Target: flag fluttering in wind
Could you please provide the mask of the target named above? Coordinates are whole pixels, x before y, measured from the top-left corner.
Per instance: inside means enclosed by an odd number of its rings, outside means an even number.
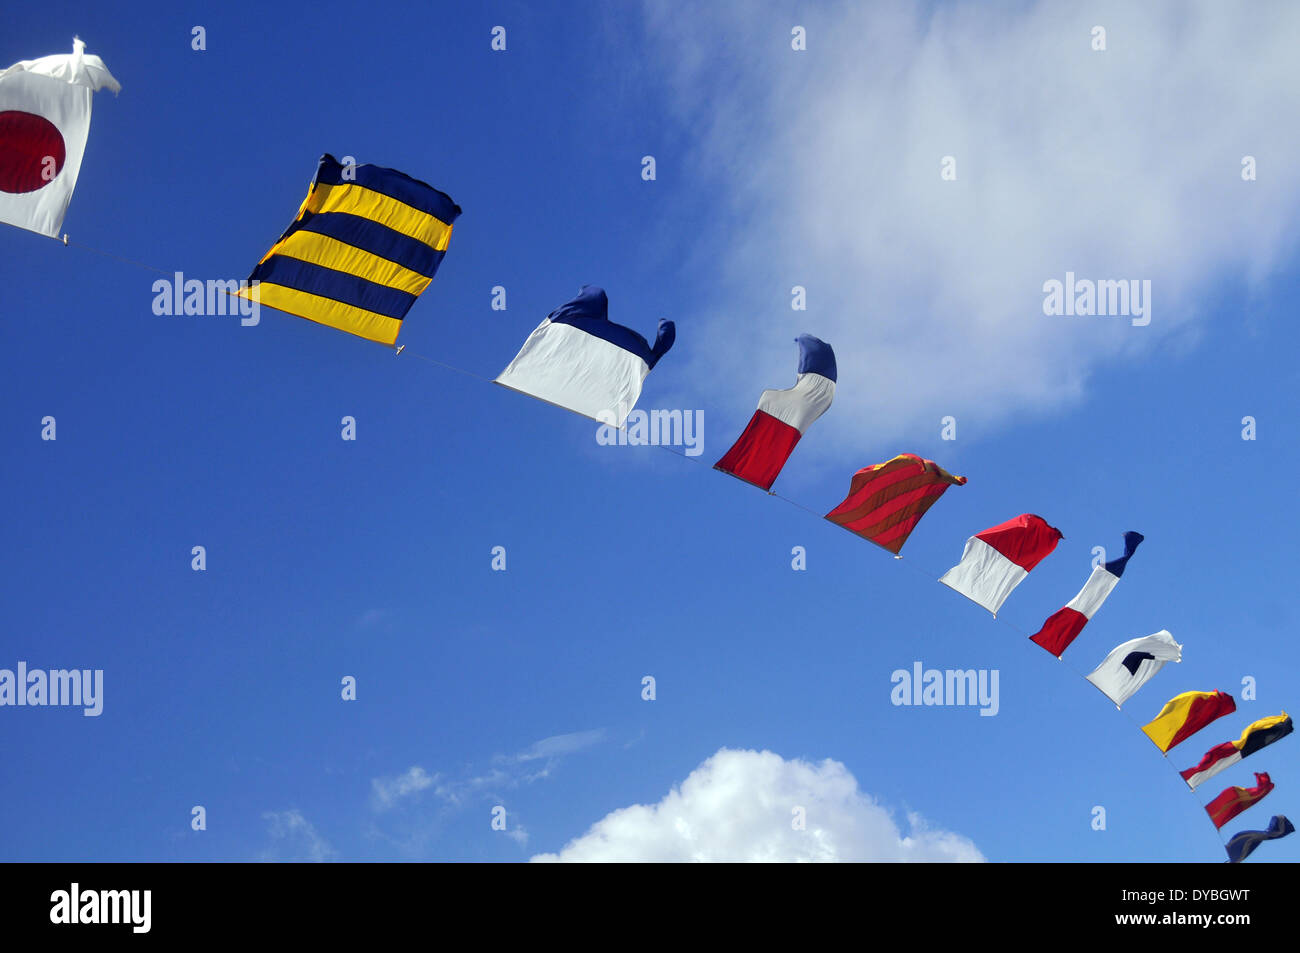
[[[639,398],[645,377],[675,342],[675,323],[661,318],[653,347],[638,332],[608,320],[608,297],[602,288],[585,284],[577,297],[551,312],[530,335],[517,355],[494,382],[620,429]]]
[[[995,616],[1010,592],[1024,580],[1033,568],[1054,550],[1062,534],[1040,517],[1032,514],[1023,514],[968,538],[960,563],[944,574],[939,581],[987,609]]]
[[[1181,662],[1181,647],[1166,629],[1154,634],[1129,641],[1115,648],[1087,678],[1119,707],[1158,672],[1166,662]]]
[[[1123,556],[1095,568],[1081,591],[1065,606],[1047,619],[1041,629],[1029,638],[1058,658],[1080,633],[1091,618],[1101,606],[1120,579],[1128,562],[1144,538],[1140,533],[1131,531],[1124,534],[1125,549]]]
[[[1195,790],[1200,784],[1259,750],[1292,733],[1293,725],[1290,717],[1284,710],[1281,715],[1260,719],[1247,726],[1238,740],[1223,743],[1212,748],[1204,755],[1199,764],[1180,773],[1191,789]]]
[[[371,165],[344,165],[328,154],[321,157],[315,177],[294,221],[251,272],[248,287],[237,294],[276,309],[380,343],[394,345],[406,313],[430,283],[447,250],[453,223],[462,210],[444,193],[401,172]]]
[[[934,462],[912,454],[901,454],[886,462],[863,468],[853,476],[847,497],[835,508],[825,518],[897,555],[920,519],[951,485],[959,486],[968,483],[965,477],[952,475]]]
[[[716,464],[715,468],[766,490],[770,488],[807,428],[832,405],[837,379],[837,367],[831,346],[811,335],[805,334],[796,338],[800,354],[795,386],[787,390],[763,390],[757,409],[739,439]]]
[[[1161,751],[1165,753],[1216,719],[1232,713],[1236,710],[1234,698],[1226,693],[1216,690],[1212,692],[1186,692],[1178,695],[1166,703],[1154,720],[1142,727],[1143,731]]]
[[[1295,832],[1295,826],[1283,814],[1271,817],[1267,830],[1263,831],[1250,830],[1237,833],[1225,844],[1230,863],[1239,863],[1245,860],[1263,841],[1281,838]]]
[[[1226,788],[1207,806],[1206,810],[1215,826],[1219,828],[1264,798],[1275,787],[1267,773],[1255,773],[1256,786],[1249,788],[1237,786]]]
[[[119,93],[120,87],[99,56],[84,54],[85,43],[75,38],[72,53],[21,61],[0,72],[0,221],[57,238],[76,185],[90,129],[93,92],[105,88]]]

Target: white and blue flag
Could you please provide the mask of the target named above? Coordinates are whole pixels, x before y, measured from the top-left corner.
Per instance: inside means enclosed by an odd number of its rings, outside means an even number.
[[[532,332],[515,358],[495,380],[498,384],[596,420],[621,428],[638,400],[645,377],[676,340],[674,322],[660,319],[657,338],[652,347],[639,333],[608,320],[608,299],[603,289],[586,284],[577,297],[555,310]]]

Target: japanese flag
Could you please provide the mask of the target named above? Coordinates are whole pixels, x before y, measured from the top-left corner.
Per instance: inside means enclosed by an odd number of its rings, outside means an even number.
[[[84,54],[84,43],[76,38],[72,55],[54,55],[20,62],[0,72],[0,221],[57,238],[78,177],[90,126],[92,94],[103,87],[118,93],[120,86],[98,56]]]

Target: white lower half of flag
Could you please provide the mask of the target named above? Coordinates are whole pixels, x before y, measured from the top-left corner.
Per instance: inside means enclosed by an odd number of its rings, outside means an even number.
[[[604,423],[621,427],[639,398],[649,367],[642,358],[606,340],[564,323],[554,323],[548,318],[532,332],[517,355],[496,379],[497,383]]]
[[[90,128],[92,88],[48,76],[16,69],[0,77],[0,150],[3,154],[3,174],[0,178],[0,221],[51,236],[58,235],[77,180]]]
[[[1201,784],[1230,767],[1242,761],[1244,756],[1239,751],[1215,762],[1201,772],[1192,775],[1185,780],[1193,791]]]
[[[995,616],[1005,600],[1018,584],[1027,577],[1027,571],[1010,560],[984,541],[976,537],[970,537],[967,542],[960,562],[941,577],[939,581],[987,609]]]

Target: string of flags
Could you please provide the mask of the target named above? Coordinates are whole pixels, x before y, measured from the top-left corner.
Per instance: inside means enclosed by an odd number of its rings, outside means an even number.
[[[345,165],[326,153],[293,222],[254,267],[242,298],[394,348],[406,314],[436,276],[461,209],[446,193],[403,173],[370,165]],[[57,239],[74,190],[89,132],[92,93],[121,88],[99,56],[85,54],[83,42],[75,38],[73,53],[20,62],[0,72],[0,221]],[[676,342],[675,324],[661,319],[653,345],[635,330],[609,321],[606,291],[588,284],[535,328],[494,383],[620,429],[640,397],[646,377]],[[800,441],[833,403],[837,379],[835,353],[829,344],[807,333],[796,339],[800,354],[793,388],[764,390],[746,428],[713,468],[768,492]],[[948,487],[968,484],[933,461],[905,453],[855,472],[845,499],[823,517],[895,555]],[[960,561],[937,580],[994,615],[1034,568],[1054,551],[1064,535],[1038,515],[1025,513],[968,537]],[[1165,630],[1119,644],[1086,678],[1120,709],[1169,662],[1180,663],[1183,647]],[[1144,537],[1131,531],[1124,534],[1124,555],[1095,568],[1080,592],[1046,621],[1029,639],[1059,659],[1110,596]],[[1237,711],[1234,698],[1218,690],[1178,693],[1141,729],[1164,755],[1210,724]],[[1190,790],[1294,731],[1291,718],[1286,712],[1250,723],[1238,738],[1209,749],[1198,764],[1179,773]],[[1228,786],[1204,808],[1217,830],[1264,798],[1274,789],[1267,772],[1257,772],[1254,787]],[[1243,862],[1261,843],[1294,833],[1293,823],[1278,814],[1263,831],[1243,830],[1225,842],[1229,862]]]

